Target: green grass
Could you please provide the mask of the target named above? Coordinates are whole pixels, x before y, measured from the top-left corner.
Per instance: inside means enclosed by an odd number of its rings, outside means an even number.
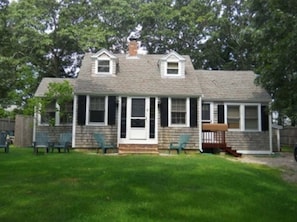
[[[74,152],[68,154],[60,153],[54,153],[34,155],[31,149],[11,148],[10,154],[5,154],[0,149],[0,221],[52,221],[74,222],[87,221],[121,221],[125,222],[144,221],[261,221],[296,221],[297,205],[297,186],[283,181],[280,176],[280,171],[263,166],[230,161],[223,157],[215,155],[200,154],[194,155],[150,156],[133,155],[129,156],[106,156],[93,154]]]

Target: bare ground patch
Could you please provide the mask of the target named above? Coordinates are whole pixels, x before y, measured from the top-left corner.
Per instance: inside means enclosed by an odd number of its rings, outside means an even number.
[[[277,168],[281,170],[283,179],[286,181],[290,182],[295,183],[297,184],[297,163],[294,158],[293,154],[288,152],[281,152],[271,155],[244,155],[240,158],[227,158],[233,160],[248,163],[264,164],[274,168]]]

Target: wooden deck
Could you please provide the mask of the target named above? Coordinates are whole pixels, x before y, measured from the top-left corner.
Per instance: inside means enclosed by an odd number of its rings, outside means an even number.
[[[227,124],[203,124],[202,127],[202,149],[220,149],[236,157],[240,157],[242,155],[241,154],[231,148],[232,147],[227,146],[225,135],[225,134],[228,129],[228,128]]]

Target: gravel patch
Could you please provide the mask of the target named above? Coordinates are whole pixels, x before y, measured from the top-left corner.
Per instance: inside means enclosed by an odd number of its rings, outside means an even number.
[[[297,162],[296,162],[292,153],[281,152],[270,155],[244,155],[240,158],[233,158],[231,159],[235,161],[238,161],[246,163],[251,163],[262,164],[270,166],[270,167],[277,168],[281,170],[283,179],[288,182],[295,183],[297,184]]]

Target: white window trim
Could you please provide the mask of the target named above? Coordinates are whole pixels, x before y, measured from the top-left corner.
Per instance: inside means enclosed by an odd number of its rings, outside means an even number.
[[[171,127],[190,127],[190,99],[188,98],[180,98],[182,99],[186,99],[186,123],[184,124],[172,124],[171,113],[172,98],[173,99],[179,98],[177,97],[169,97],[168,102],[168,126]]]
[[[214,122],[213,118],[214,106],[213,102],[202,102],[201,107],[201,119],[202,123],[212,123]],[[202,118],[202,105],[205,104],[209,104],[210,106],[210,119],[209,121],[207,120],[204,121]]]
[[[262,131],[261,122],[261,104],[255,103],[226,103],[224,104],[225,116],[225,123],[227,123],[228,111],[227,107],[230,106],[239,106],[240,118],[240,128],[238,129],[228,129],[228,131],[236,131],[253,132],[258,132]],[[245,127],[245,107],[248,106],[257,106],[258,114],[258,129],[250,130],[252,129],[246,130]]]
[[[165,63],[165,70],[164,74],[165,72],[164,76],[169,77],[180,77],[182,76],[181,71],[181,62],[178,60],[167,60]],[[178,65],[178,73],[176,74],[168,74],[168,63],[177,63]]]
[[[92,96],[88,95],[86,101],[86,125],[99,126],[105,126],[107,125],[108,117],[108,96],[103,96],[101,97],[105,97],[105,109],[104,118],[104,122],[90,122],[89,108],[90,106],[90,97]],[[95,95],[94,97],[96,97]],[[98,97],[100,97],[99,95]]]
[[[112,60],[109,58],[97,58],[95,62],[95,73],[98,75],[111,75],[112,73]],[[98,69],[99,61],[109,61],[109,72],[98,72]]]

